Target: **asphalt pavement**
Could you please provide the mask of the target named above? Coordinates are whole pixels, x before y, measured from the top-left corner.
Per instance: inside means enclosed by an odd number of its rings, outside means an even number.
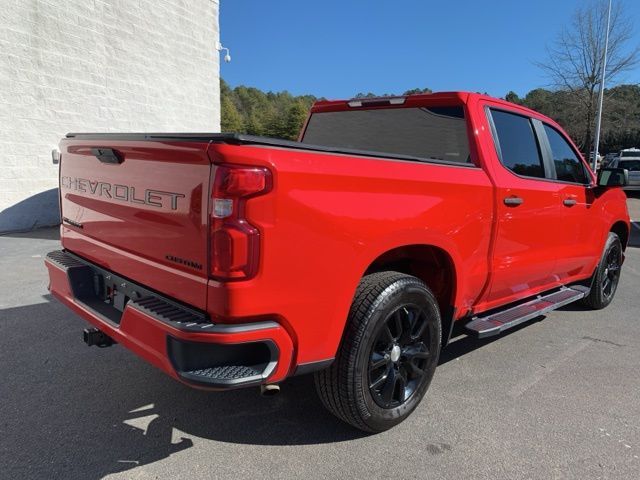
[[[216,394],[193,390],[174,381],[119,346],[102,349],[85,347],[80,336],[85,323],[48,295],[43,255],[59,246],[56,228],[0,237],[0,477],[10,479],[33,478],[51,479],[262,478],[370,478],[505,479],[595,478],[640,479],[640,222],[635,226],[616,299],[606,310],[593,312],[572,304],[496,339],[482,341],[460,336],[444,351],[433,382],[423,402],[407,421],[384,434],[364,435],[327,414],[316,397],[311,376],[285,381],[280,396],[261,398],[256,388]],[[640,220],[640,198],[629,199],[632,218]]]

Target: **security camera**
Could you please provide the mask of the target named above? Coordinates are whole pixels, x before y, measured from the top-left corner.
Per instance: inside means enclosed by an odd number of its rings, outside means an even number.
[[[224,62],[228,63],[231,62],[231,58],[229,49],[225,47],[218,41],[215,42],[215,47],[217,51],[222,52],[220,51],[225,51],[226,53],[224,57]]]

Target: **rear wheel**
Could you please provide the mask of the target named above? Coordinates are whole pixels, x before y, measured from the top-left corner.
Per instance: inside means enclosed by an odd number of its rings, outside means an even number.
[[[620,277],[622,262],[622,244],[617,234],[610,231],[601,260],[596,270],[591,289],[590,294],[583,299],[583,303],[587,306],[593,309],[602,309],[609,305],[615,296]]]
[[[324,405],[337,417],[361,430],[372,432],[384,431],[399,423],[409,416],[422,399],[431,381],[437,364],[440,348],[441,323],[438,305],[433,295],[423,282],[414,277],[395,272],[380,272],[363,277],[357,290],[350,312],[345,334],[335,361],[329,369],[316,373],[315,379],[317,391]]]

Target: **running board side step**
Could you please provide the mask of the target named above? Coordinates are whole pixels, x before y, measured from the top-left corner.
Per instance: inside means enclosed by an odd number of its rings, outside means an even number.
[[[506,330],[551,311],[578,300],[588,295],[590,290],[587,286],[575,285],[570,287],[563,287],[556,291],[544,295],[540,295],[536,298],[515,306],[510,307],[504,310],[491,313],[487,315],[482,315],[473,317],[470,322],[465,325],[467,331],[478,338],[484,338],[497,335]]]

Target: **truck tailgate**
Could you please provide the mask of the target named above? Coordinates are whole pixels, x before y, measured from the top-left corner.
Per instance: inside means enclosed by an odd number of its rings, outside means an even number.
[[[63,247],[118,274],[201,309],[206,309],[206,289],[208,266],[208,198],[211,164],[207,155],[208,141],[161,141],[94,139],[81,137],[64,139],[61,143],[60,185]]]

